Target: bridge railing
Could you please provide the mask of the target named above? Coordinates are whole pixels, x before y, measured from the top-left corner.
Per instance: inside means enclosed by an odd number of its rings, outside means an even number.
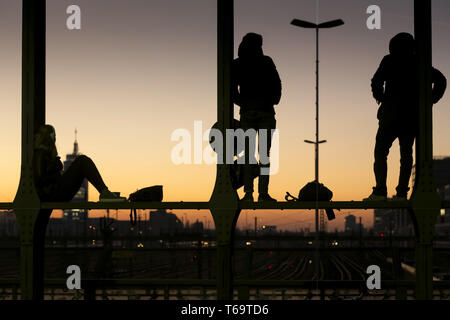
[[[288,300],[293,299],[318,299],[322,298],[331,300],[348,299],[357,300],[414,299],[415,281],[399,281],[391,280],[381,281],[381,289],[368,291],[364,280],[322,280],[318,281],[308,280],[236,280],[233,294],[235,298],[244,300],[253,299],[263,300],[276,299]],[[67,290],[65,279],[46,279],[45,284],[45,296],[47,300],[58,299],[79,299],[90,300],[113,299],[151,300],[162,299],[166,300],[175,299],[216,299],[216,280],[182,279],[117,279],[83,280],[79,290]],[[18,279],[0,279],[0,299],[6,300],[11,299],[15,300],[20,298],[20,283]],[[433,281],[434,299],[448,299],[450,295],[450,281]]]
[[[39,205],[41,209],[174,209],[182,209],[203,210],[212,208],[210,202],[186,202],[182,201],[176,202],[129,202],[125,201],[123,202],[43,202]],[[410,201],[405,201],[325,201],[319,201],[317,205],[319,209],[326,209],[330,208],[335,209],[412,209]],[[269,202],[239,203],[239,209],[252,209],[254,210],[261,209],[298,210],[299,209],[312,210],[316,208],[316,201],[281,201],[279,202]],[[0,210],[13,210],[13,203],[7,202],[0,202]],[[450,201],[441,201],[441,209],[450,208]]]

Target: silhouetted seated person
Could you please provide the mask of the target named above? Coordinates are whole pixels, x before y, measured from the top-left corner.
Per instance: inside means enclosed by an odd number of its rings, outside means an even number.
[[[122,201],[127,200],[122,197],[118,197],[115,193],[111,192],[105,184],[93,161],[85,155],[81,155],[77,157],[65,172],[62,172],[63,165],[58,155],[55,143],[56,139],[55,129],[49,125],[42,125],[39,129],[35,137],[34,152],[35,185],[41,201],[45,201],[66,202],[71,201],[81,186],[82,182],[86,179],[96,188],[99,194],[100,201]]]
[[[261,140],[261,129],[267,129],[266,140],[266,151],[265,158],[269,159],[270,150],[273,131],[276,125],[274,106],[279,103],[281,96],[281,81],[275,65],[270,57],[264,55],[262,49],[263,39],[261,35],[253,33],[248,33],[243,38],[238,50],[238,58],[233,61],[232,70],[232,92],[233,102],[240,107],[240,116],[241,128],[245,131],[249,129],[253,129],[257,131]],[[252,151],[247,140],[246,143],[244,172],[244,188],[245,196],[240,200],[245,201],[253,201],[253,181],[254,177],[252,171],[251,163],[256,163],[256,159],[254,159],[256,135],[252,136]],[[265,169],[266,173],[259,175],[258,188],[259,194],[258,201],[277,201],[268,194],[269,175],[270,163],[265,164],[260,162],[260,167]],[[261,161],[262,150],[258,150]],[[252,157],[252,162],[250,162],[250,157]]]
[[[374,169],[376,184],[371,195],[363,200],[385,200],[387,196],[386,178],[387,174],[387,158],[391,146],[395,139],[399,140],[401,159],[399,180],[394,199],[407,200],[408,186],[413,163],[413,144],[418,132],[418,125],[419,105],[418,101],[419,83],[417,75],[417,65],[415,53],[415,42],[413,36],[408,33],[399,33],[390,40],[389,47],[390,54],[383,58],[378,69],[372,78],[371,85],[374,98],[380,106],[378,112],[379,128],[376,136]],[[432,80],[433,84],[432,95],[433,104],[437,103],[442,97],[446,89],[446,79],[442,73],[436,69],[432,67]]]

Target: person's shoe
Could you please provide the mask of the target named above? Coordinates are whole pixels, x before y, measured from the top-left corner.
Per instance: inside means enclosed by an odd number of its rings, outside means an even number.
[[[252,202],[254,201],[253,197],[253,193],[249,192],[247,192],[242,199],[239,200],[242,202]]]
[[[106,189],[102,191],[99,196],[99,201],[102,202],[109,202],[126,201],[126,198],[124,197],[120,197],[120,192],[112,192],[107,189]]]
[[[371,195],[366,198],[363,199],[363,201],[382,201],[387,199],[388,198],[384,195],[377,195],[377,194],[373,192]]]
[[[277,200],[271,197],[269,194],[265,193],[266,194],[259,194],[258,198],[258,202],[277,202]]]

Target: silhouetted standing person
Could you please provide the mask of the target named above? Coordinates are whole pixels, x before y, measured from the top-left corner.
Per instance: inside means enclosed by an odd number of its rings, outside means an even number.
[[[258,150],[261,159],[262,152],[266,151],[265,158],[268,159],[270,151],[273,131],[276,127],[276,123],[274,105],[279,103],[281,96],[281,81],[274,63],[270,57],[264,55],[262,49],[263,39],[261,35],[254,33],[248,33],[243,38],[238,50],[238,58],[233,61],[232,72],[232,78],[233,102],[240,106],[240,116],[241,128],[245,131],[252,129],[257,131],[260,139],[266,137],[264,142],[266,147]],[[246,159],[244,167],[244,188],[245,196],[240,200],[247,201],[253,201],[253,179],[250,158],[254,159],[255,150],[252,150],[255,145],[256,135],[251,136],[252,142],[246,140],[246,149],[245,153]],[[265,169],[265,174],[261,169],[258,183],[258,188],[259,194],[258,201],[277,201],[268,195],[269,173],[270,163],[265,164],[260,162],[260,167]],[[266,130],[266,134],[262,134],[262,130]]]
[[[400,172],[398,185],[396,189],[397,193],[395,198],[401,200],[407,199],[408,188],[413,162],[413,144],[418,132],[418,118],[419,110],[418,95],[419,85],[417,75],[417,66],[415,54],[415,42],[413,36],[408,33],[399,33],[390,40],[389,47],[390,54],[384,57],[372,79],[371,84],[373,95],[377,103],[381,103],[377,115],[379,126],[376,138],[374,170],[376,180],[376,184],[371,195],[363,200],[385,200],[387,196],[386,178],[387,174],[387,157],[393,142],[398,138],[400,147]],[[432,67],[432,80],[433,84],[432,97],[433,104],[437,103],[442,97],[446,88],[446,79],[442,73],[436,69]]]

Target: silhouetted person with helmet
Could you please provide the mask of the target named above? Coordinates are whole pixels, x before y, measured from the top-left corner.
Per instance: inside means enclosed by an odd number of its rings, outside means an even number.
[[[387,174],[387,156],[394,140],[398,138],[400,147],[400,174],[395,199],[406,200],[409,189],[408,185],[413,163],[413,144],[418,131],[418,123],[419,105],[418,101],[419,83],[417,73],[417,65],[415,53],[415,41],[412,35],[408,33],[399,33],[390,40],[389,47],[390,54],[383,58],[378,69],[372,78],[371,85],[374,98],[380,106],[377,115],[379,126],[376,137],[374,171],[376,180],[376,184],[371,195],[363,200],[385,200],[387,196],[386,178]],[[442,97],[446,89],[446,79],[442,73],[436,69],[432,67],[432,98],[433,104],[437,103]]]
[[[233,102],[240,107],[240,116],[241,128],[245,131],[252,129],[258,132],[260,140],[264,138],[265,148],[258,149],[260,157],[260,172],[258,184],[258,188],[259,194],[258,201],[277,201],[268,194],[269,175],[270,163],[261,163],[262,152],[266,151],[264,155],[268,160],[270,150],[272,137],[276,124],[274,105],[279,103],[281,96],[281,81],[274,63],[270,57],[264,55],[262,49],[263,39],[261,35],[254,33],[248,33],[243,38],[238,50],[238,58],[233,61],[232,70],[232,94]],[[251,163],[256,163],[256,158],[254,160],[256,133],[249,138],[253,141],[246,141],[246,149],[245,154],[246,158],[244,168],[244,188],[245,196],[240,200],[245,201],[253,201],[253,181],[254,177],[252,173]],[[262,130],[266,130],[265,134]]]

